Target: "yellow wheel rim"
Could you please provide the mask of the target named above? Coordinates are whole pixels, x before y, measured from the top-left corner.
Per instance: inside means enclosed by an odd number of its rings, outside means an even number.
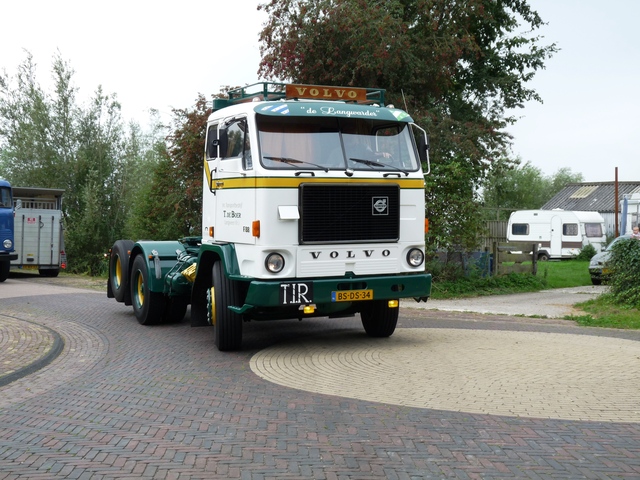
[[[119,256],[117,256],[115,262],[115,273],[114,277],[116,285],[116,288],[120,288],[122,284],[122,267],[121,260]]]
[[[142,275],[137,275],[137,289],[136,287],[137,295],[138,305],[141,306],[144,304],[144,284],[143,280]]]
[[[211,325],[215,325],[216,324],[216,320],[215,295],[215,287],[211,287],[209,291],[209,310],[208,314],[210,319],[210,323]]]

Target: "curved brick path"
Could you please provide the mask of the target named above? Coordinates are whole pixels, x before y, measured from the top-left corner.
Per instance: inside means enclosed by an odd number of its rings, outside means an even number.
[[[398,337],[373,341],[364,335],[358,319],[283,322],[245,325],[245,350],[235,353],[217,353],[211,329],[192,329],[186,323],[146,328],[137,324],[129,308],[106,298],[107,295],[70,290],[44,296],[33,287],[33,296],[0,299],[1,315],[33,322],[60,333],[66,348],[52,363],[35,373],[0,388],[0,478],[370,479],[372,478],[640,478],[640,424],[632,420],[546,418],[460,411],[427,405],[426,408],[345,397],[340,391],[323,393],[284,386],[260,377],[250,369],[260,358],[265,359],[278,348],[292,369],[269,366],[296,378],[315,376],[315,370],[296,371],[300,364],[335,373],[336,381],[345,383],[345,369],[358,365],[360,390],[385,391],[384,382],[396,395],[411,397],[408,387],[397,387],[407,368],[402,362],[403,349],[410,343],[433,342],[431,358],[419,347],[409,359],[415,392],[424,390],[424,382],[441,387],[432,391],[444,397],[453,386],[437,378],[459,379],[463,373],[454,374],[462,358],[477,369],[488,368],[495,359],[496,368],[506,373],[522,368],[521,372],[546,378],[554,357],[541,352],[534,360],[517,354],[519,342],[548,336],[561,351],[566,340],[565,362],[580,370],[581,359],[633,363],[633,352],[640,353],[640,332],[575,328],[570,322],[477,314],[403,310]],[[634,370],[619,369],[611,381],[629,396],[618,410],[627,415],[631,406],[640,402]],[[320,354],[340,346],[339,364],[325,368]],[[502,359],[491,349],[513,338],[510,359]],[[488,350],[465,351],[476,334]],[[572,386],[582,385],[586,392],[596,388],[586,374]],[[368,370],[381,361],[387,372],[373,377]],[[493,398],[478,398],[478,403],[492,404]],[[337,355],[323,353],[328,363]],[[387,350],[400,342],[400,351]],[[607,405],[609,416],[616,406]]]

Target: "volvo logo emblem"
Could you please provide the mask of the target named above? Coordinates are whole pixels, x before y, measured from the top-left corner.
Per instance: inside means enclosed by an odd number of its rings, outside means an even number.
[[[372,215],[388,215],[388,210],[389,206],[388,197],[372,197]]]

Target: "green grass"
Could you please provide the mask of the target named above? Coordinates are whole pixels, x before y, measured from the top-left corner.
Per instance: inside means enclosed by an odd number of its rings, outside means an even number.
[[[538,274],[535,276],[527,274],[515,274],[498,277],[489,277],[485,278],[473,277],[458,278],[453,281],[442,281],[434,280],[431,297],[435,299],[442,299],[531,292],[554,288],[564,288],[591,285],[590,276],[588,272],[588,261],[567,260],[555,262],[538,262]]]
[[[586,312],[586,315],[569,317],[567,318],[575,321],[580,325],[584,326],[626,329],[640,329],[640,309],[627,308],[614,304],[612,296],[608,294],[603,294],[596,298],[588,301],[577,304],[576,307]]]
[[[431,298],[438,299],[459,298],[480,296],[531,292],[547,289],[587,286],[592,285],[588,269],[589,261],[568,260],[555,262],[538,262],[538,272],[537,276],[525,274],[513,274],[500,277],[478,278],[459,278],[454,281],[440,281],[436,278],[433,282]],[[640,309],[625,308],[615,304],[611,295],[603,294],[596,298],[576,305],[576,307],[584,311],[585,315],[566,317],[583,326],[626,329],[640,329]]]
[[[538,262],[538,276],[546,280],[546,288],[565,288],[592,285],[588,269],[589,261],[568,260],[560,261]]]

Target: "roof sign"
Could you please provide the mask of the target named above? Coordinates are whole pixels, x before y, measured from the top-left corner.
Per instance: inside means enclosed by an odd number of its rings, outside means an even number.
[[[313,85],[286,84],[286,98],[298,98],[324,100],[337,100],[367,102],[367,90],[363,88],[343,87],[317,86]]]

